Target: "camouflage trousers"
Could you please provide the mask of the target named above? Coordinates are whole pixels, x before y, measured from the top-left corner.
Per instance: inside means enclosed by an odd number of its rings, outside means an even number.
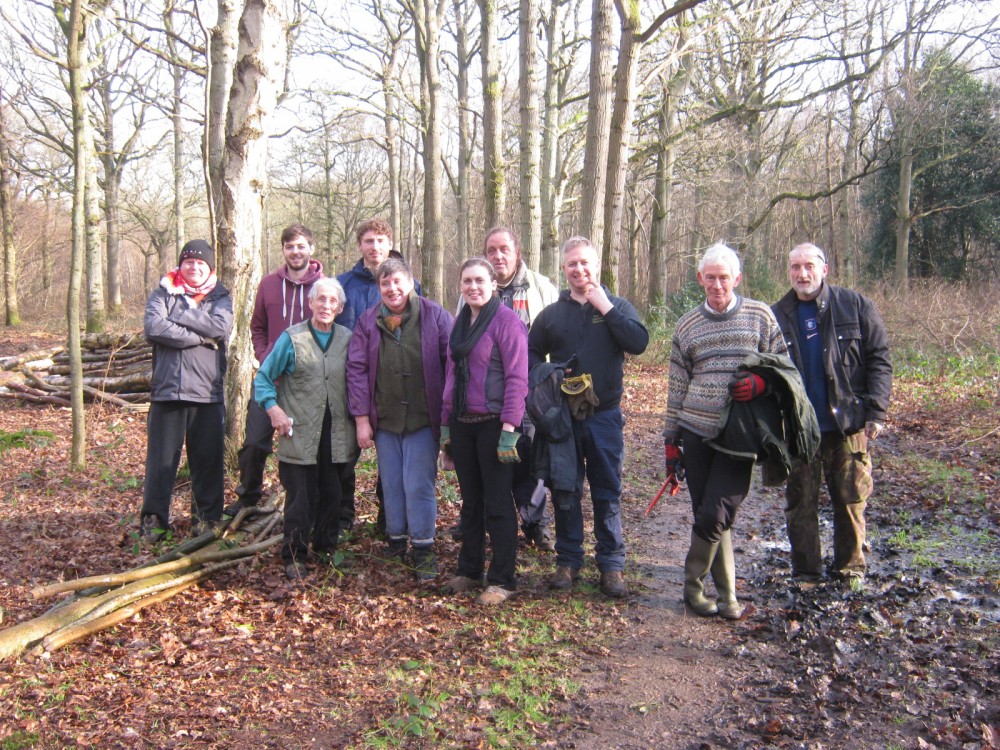
[[[821,574],[822,557],[819,534],[819,497],[821,482],[825,478],[833,509],[834,543],[832,572],[842,575],[863,575],[866,567],[864,550],[866,535],[865,511],[873,486],[868,440],[863,431],[845,438],[837,433],[824,433],[818,452],[810,462],[795,461],[786,486],[786,526],[791,548],[793,575],[817,576]]]

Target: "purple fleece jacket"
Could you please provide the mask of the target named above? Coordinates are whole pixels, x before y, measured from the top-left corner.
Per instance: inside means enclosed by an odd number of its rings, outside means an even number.
[[[501,305],[493,319],[469,354],[469,381],[466,390],[466,412],[470,414],[499,414],[502,422],[519,426],[523,419],[528,386],[527,328],[514,311]],[[442,424],[448,424],[453,404],[455,365],[449,348],[442,415]]]
[[[349,347],[347,367],[348,409],[352,416],[368,416],[373,433],[377,430],[376,387],[381,332],[376,323],[381,304],[368,309],[358,318]],[[420,310],[419,319],[424,380],[429,416],[436,441],[440,436],[440,420],[448,343],[453,321],[449,312],[436,302],[419,297]]]
[[[289,278],[287,265],[283,264],[280,268],[264,277],[258,287],[250,324],[251,335],[255,358],[262,363],[282,332],[292,325],[311,317],[308,301],[308,294],[316,280],[323,276],[323,267],[319,261],[310,258],[308,272],[298,282]]]

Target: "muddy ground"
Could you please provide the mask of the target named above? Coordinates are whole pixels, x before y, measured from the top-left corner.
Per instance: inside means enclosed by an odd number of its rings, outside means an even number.
[[[631,626],[623,637],[608,643],[609,657],[583,667],[585,689],[573,701],[579,724],[561,746],[584,749],[705,748],[1000,748],[1000,564],[998,451],[989,424],[996,424],[997,402],[972,397],[987,413],[964,415],[960,405],[930,418],[905,386],[897,391],[897,413],[890,430],[873,445],[876,490],[869,506],[869,572],[863,586],[852,589],[845,583],[799,584],[791,580],[783,514],[783,490],[755,485],[734,526],[739,594],[747,609],[743,621],[698,618],[682,605],[683,559],[689,543],[690,503],[685,491],[661,501],[649,517],[642,514],[656,486],[630,487],[629,494],[647,493],[624,504],[624,522],[638,582],[625,614]],[[659,415],[639,412],[631,415],[632,444],[642,446],[628,457],[635,477],[659,459]],[[977,424],[988,439],[964,444],[954,429]],[[962,493],[955,488],[956,477],[941,476],[940,465],[956,467],[957,476],[973,479]],[[824,498],[823,551],[829,553],[833,527]],[[912,455],[924,455],[939,473],[913,471]],[[986,383],[987,396],[997,386]]]

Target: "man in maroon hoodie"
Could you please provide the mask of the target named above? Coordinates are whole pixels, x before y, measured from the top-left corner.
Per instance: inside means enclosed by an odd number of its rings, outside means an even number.
[[[294,224],[284,229],[281,236],[284,264],[261,280],[257,291],[250,327],[255,357],[259,363],[264,361],[282,332],[290,326],[311,317],[308,296],[314,282],[323,277],[323,268],[320,262],[312,257],[315,248],[312,230],[300,224]],[[251,396],[248,406],[245,441],[238,454],[239,484],[236,489],[239,501],[225,510],[226,515],[235,515],[241,506],[256,506],[262,497],[264,471],[267,458],[273,451],[273,430],[269,416]]]

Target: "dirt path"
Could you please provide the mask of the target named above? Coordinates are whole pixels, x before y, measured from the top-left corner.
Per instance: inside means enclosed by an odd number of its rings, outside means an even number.
[[[735,625],[717,618],[705,619],[692,614],[682,603],[683,560],[689,546],[690,502],[685,490],[673,498],[664,496],[649,517],[642,514],[655,493],[645,481],[624,502],[623,521],[629,553],[631,595],[621,611],[629,626],[624,638],[606,645],[610,652],[605,660],[583,668],[583,689],[577,698],[580,726],[563,746],[585,750],[728,747],[727,736],[719,734],[712,723],[742,678],[756,667],[747,660],[733,658]],[[641,437],[642,445],[627,458],[626,476],[645,476],[662,469],[659,417],[652,415],[639,415],[631,420],[630,433]]]

